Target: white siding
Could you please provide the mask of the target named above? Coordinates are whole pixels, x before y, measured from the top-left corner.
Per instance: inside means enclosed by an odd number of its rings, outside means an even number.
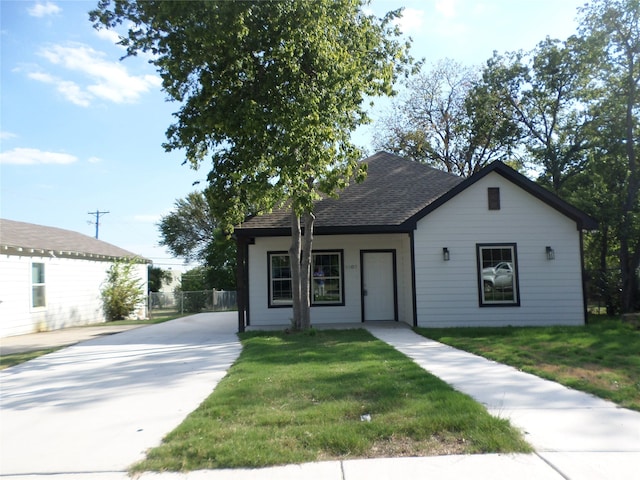
[[[105,321],[100,293],[108,269],[112,263],[89,260],[47,257],[2,255],[0,259],[0,337],[44,331]],[[39,308],[31,308],[31,266],[33,262],[45,264],[45,284],[46,306]],[[142,280],[145,293],[147,286],[147,265],[135,265],[135,275]],[[146,309],[143,307],[135,314],[140,317],[146,316]]]
[[[418,326],[434,326],[550,325],[555,324],[578,325],[584,322],[579,232],[574,222],[497,174],[491,173],[422,219],[415,234],[416,288]],[[520,306],[491,306],[479,307],[476,243],[512,243],[517,245]],[[501,209],[496,211],[488,210],[487,187],[500,187]],[[555,251],[555,260],[546,260],[545,246],[551,246]],[[442,247],[448,247],[451,261],[443,262]]]
[[[362,321],[361,297],[361,275],[360,254],[361,250],[396,249],[398,308],[398,320],[412,324],[412,306],[409,238],[407,234],[397,235],[386,234],[382,235],[327,236],[315,235],[313,245],[313,250],[343,250],[345,306],[318,306],[310,308],[312,324],[333,324],[356,323]],[[268,308],[268,266],[267,253],[275,251],[287,251],[290,245],[290,237],[271,237],[269,238],[256,238],[255,244],[249,246],[249,302],[250,322],[252,326],[289,325],[292,314],[291,308]]]

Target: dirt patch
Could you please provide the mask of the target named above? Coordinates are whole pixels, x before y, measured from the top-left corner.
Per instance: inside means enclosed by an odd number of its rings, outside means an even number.
[[[445,439],[437,436],[433,436],[427,440],[416,440],[404,437],[395,437],[375,442],[366,456],[369,458],[401,457],[451,455],[468,453],[469,446],[465,440],[461,438],[457,439]]]

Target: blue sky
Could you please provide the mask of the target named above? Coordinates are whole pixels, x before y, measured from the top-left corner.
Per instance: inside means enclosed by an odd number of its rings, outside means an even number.
[[[87,13],[98,2],[49,0],[27,1],[0,0],[1,81],[0,86],[0,217],[68,229],[90,235],[95,234],[94,217],[88,212],[109,211],[100,218],[100,239],[144,256],[163,268],[183,269],[182,260],[173,258],[159,245],[158,220],[172,210],[175,200],[194,190],[193,182],[206,179],[208,169],[205,164],[199,172],[181,165],[183,158],[179,152],[165,153],[161,145],[178,104],[167,102],[156,73],[143,57],[120,60],[124,51],[115,44],[117,34],[92,29]],[[373,0],[370,8],[377,14],[405,6],[401,29],[414,38],[413,55],[429,64],[448,57],[467,65],[483,64],[493,53],[532,48],[547,36],[563,39],[576,32],[576,10],[585,0]],[[357,144],[370,149],[373,127],[363,127],[353,136]],[[381,100],[371,113],[374,118],[383,111],[387,102]]]

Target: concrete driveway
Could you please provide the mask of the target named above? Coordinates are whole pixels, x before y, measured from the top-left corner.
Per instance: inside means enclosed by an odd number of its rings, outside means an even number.
[[[159,444],[164,436],[175,427],[208,396],[240,353],[241,347],[236,335],[238,315],[234,312],[200,314],[87,341],[0,372],[0,382],[2,389],[0,409],[0,475],[121,472],[143,458],[148,449]]]

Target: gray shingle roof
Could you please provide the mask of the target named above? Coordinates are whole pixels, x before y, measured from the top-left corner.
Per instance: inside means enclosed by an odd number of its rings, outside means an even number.
[[[141,258],[134,253],[95,238],[69,230],[4,219],[0,219],[0,253],[16,253],[20,254],[35,253],[48,254],[52,251],[55,256],[72,256],[93,257],[97,259],[130,258]]]
[[[329,231],[337,233],[362,232],[404,231],[408,229],[403,224],[434,201],[463,181],[463,178],[430,167],[386,152],[379,152],[362,161],[367,164],[367,177],[361,184],[353,183],[343,190],[337,199],[327,198],[317,201],[315,208],[316,221],[314,230],[319,233]],[[276,230],[290,230],[289,210],[284,207],[269,214],[253,217],[237,228],[239,234],[277,233]]]
[[[343,190],[337,199],[325,198],[315,203],[315,233],[320,234],[380,233],[387,232],[408,232],[414,229],[417,221],[490,173],[495,172],[573,220],[581,230],[596,230],[599,224],[588,215],[501,162],[495,161],[470,177],[465,179],[386,152],[379,152],[363,161],[368,167],[366,180],[359,184],[353,183]],[[249,219],[236,229],[240,237],[290,235],[290,209],[282,208],[269,214],[261,215]]]

